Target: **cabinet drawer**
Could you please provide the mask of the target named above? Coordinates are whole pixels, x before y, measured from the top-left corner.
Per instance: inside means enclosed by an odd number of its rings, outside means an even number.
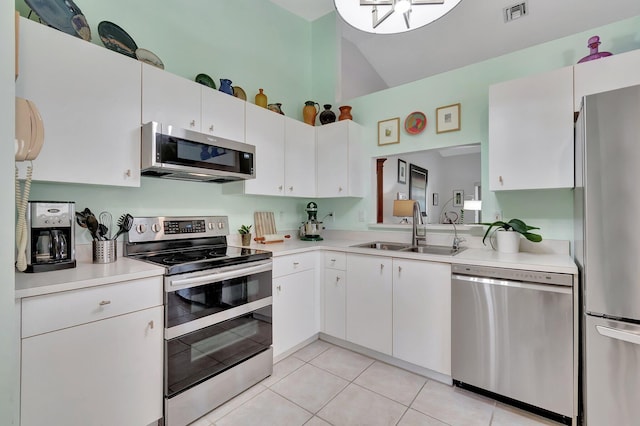
[[[151,277],[144,279],[129,281],[89,288],[26,298],[22,300],[22,329],[21,334],[23,338],[56,330],[120,315],[163,304],[163,296],[162,277]]]
[[[311,252],[309,253],[304,253],[280,257],[273,258],[273,270],[272,274],[274,278],[281,276],[316,268],[315,267],[316,252]]]
[[[346,253],[340,252],[335,252],[331,251],[324,253],[324,264],[325,268],[337,269],[342,270],[346,270]]]

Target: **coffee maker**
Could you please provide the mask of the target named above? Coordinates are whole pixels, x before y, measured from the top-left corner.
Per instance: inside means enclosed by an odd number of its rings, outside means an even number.
[[[27,268],[25,272],[41,272],[72,268],[76,267],[75,252],[75,202],[30,201],[26,212],[27,234]]]
[[[306,207],[305,211],[307,212],[308,218],[306,222],[303,222],[300,228],[300,240],[307,241],[322,241],[323,239],[320,234],[323,228],[323,222],[319,222],[317,219],[318,205],[314,202],[309,202]]]

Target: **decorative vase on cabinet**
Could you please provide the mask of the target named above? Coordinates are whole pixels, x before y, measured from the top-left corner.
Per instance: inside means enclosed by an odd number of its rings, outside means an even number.
[[[336,122],[336,117],[335,113],[331,110],[331,104],[325,104],[324,107],[324,111],[322,111],[319,115],[319,119],[322,125],[326,124]]]
[[[267,96],[263,93],[263,89],[261,88],[260,87],[259,92],[259,93],[255,95],[255,105],[265,108],[267,108]]]
[[[346,120],[350,120],[352,119],[351,110],[352,106],[340,106],[339,109],[341,112],[340,116],[338,118],[339,121]]]
[[[306,101],[303,110],[303,121],[307,124],[312,125],[310,126],[315,126],[315,120],[319,110],[319,104],[313,101]]]
[[[233,87],[231,86],[232,82],[231,80],[227,79],[220,79],[220,86],[219,91],[226,93],[233,96]]]
[[[581,63],[613,55],[609,52],[598,52],[598,47],[601,43],[598,35],[590,37],[588,41],[588,46],[590,49],[590,54],[584,57],[577,62]]]

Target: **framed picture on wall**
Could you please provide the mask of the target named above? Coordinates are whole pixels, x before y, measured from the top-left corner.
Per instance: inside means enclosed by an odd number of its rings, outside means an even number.
[[[452,203],[453,207],[462,207],[464,203],[464,191],[462,190],[454,190],[453,193],[453,198]]]
[[[399,117],[380,121],[378,123],[378,145],[383,145],[399,143],[400,141],[400,127],[399,125],[400,121]]]
[[[436,133],[442,133],[460,130],[460,115],[461,103],[440,107],[436,109]]]
[[[398,167],[397,182],[401,184],[406,184],[406,176],[407,164],[404,160],[398,159]]]

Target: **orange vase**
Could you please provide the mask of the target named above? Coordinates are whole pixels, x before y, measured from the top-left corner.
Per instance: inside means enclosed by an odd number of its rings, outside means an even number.
[[[255,105],[260,106],[264,108],[267,108],[267,96],[263,93],[263,89],[261,88],[260,87],[259,92],[259,93],[255,95]]]
[[[319,111],[319,104],[312,101],[306,101],[303,110],[303,119],[305,123],[310,125],[315,126],[316,117]],[[317,104],[317,109],[316,107]]]
[[[340,106],[339,109],[341,112],[339,117],[338,118],[339,121],[344,120],[351,120],[352,118],[351,111],[352,107],[350,106]]]

